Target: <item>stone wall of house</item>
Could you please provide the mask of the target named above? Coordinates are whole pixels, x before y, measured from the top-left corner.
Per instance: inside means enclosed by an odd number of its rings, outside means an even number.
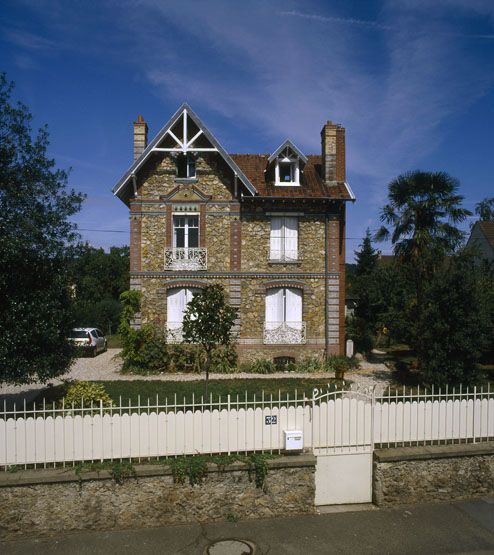
[[[131,203],[131,267],[134,287],[142,290],[142,307],[140,323],[154,322],[161,326],[166,323],[166,292],[170,282],[176,287],[183,287],[185,282],[199,281],[203,284],[222,283],[230,300],[241,309],[237,329],[239,333],[239,354],[241,359],[280,356],[278,352],[293,348],[293,355],[298,359],[323,353],[327,334],[330,353],[341,353],[344,341],[344,264],[340,248],[340,214],[334,208],[330,216],[328,243],[325,245],[325,223],[324,208],[315,203],[288,204],[284,209],[288,213],[299,213],[299,250],[300,260],[294,263],[279,263],[269,261],[270,215],[280,208],[274,201],[265,205],[241,206],[232,197],[232,185],[216,155],[202,153],[196,161],[197,179],[183,181],[175,177],[175,162],[169,154],[157,154],[147,164],[139,178],[138,195]],[[283,280],[284,286],[291,287],[290,280],[303,285],[303,319],[306,323],[307,341],[305,345],[289,345],[269,346],[263,344],[266,287],[274,286],[270,281]],[[200,247],[207,247],[207,271],[171,272],[165,269],[164,259],[165,249],[172,247],[172,213],[189,210],[192,203],[194,212],[200,212]],[[328,291],[325,295],[325,251],[328,251]]]
[[[485,496],[494,494],[494,442],[483,444],[466,444],[394,449],[376,450],[374,459],[373,490],[374,503],[381,506],[450,501]]]
[[[140,196],[149,199],[157,199],[172,192],[180,182],[176,177],[176,167],[175,162],[172,156],[168,154],[163,154],[158,160],[158,155],[148,161],[144,170],[139,177],[138,190]],[[203,153],[198,156],[196,160],[196,179],[189,182],[196,182],[200,188],[202,192],[216,200],[228,201],[232,200],[231,183],[229,179],[223,175],[218,166],[217,156],[213,154]]]
[[[301,454],[270,461],[264,489],[258,489],[245,464],[235,463],[221,471],[213,464],[201,485],[175,484],[168,468],[155,465],[137,467],[137,479],[128,478],[119,486],[106,472],[82,474],[80,482],[72,470],[64,469],[51,470],[21,471],[14,474],[4,473],[0,476],[0,538],[5,539],[25,535],[55,535],[60,532],[83,530],[110,530],[141,527],[154,527],[172,524],[295,515],[314,512],[314,483],[315,457]]]

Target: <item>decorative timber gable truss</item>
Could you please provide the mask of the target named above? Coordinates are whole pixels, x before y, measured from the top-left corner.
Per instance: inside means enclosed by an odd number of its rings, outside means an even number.
[[[288,139],[283,143],[272,153],[268,159],[268,163],[271,164],[276,158],[280,158],[284,161],[294,161],[298,158],[300,160],[305,164],[307,163],[308,159],[296,145],[295,145]]]
[[[251,195],[259,194],[254,186],[209,130],[205,126],[188,104],[184,103],[158,133],[145,149],[136,161],[132,165],[113,188],[113,193],[126,203],[135,191],[136,176],[146,161],[155,153],[170,153],[174,155],[190,153],[195,154],[203,152],[217,152]]]

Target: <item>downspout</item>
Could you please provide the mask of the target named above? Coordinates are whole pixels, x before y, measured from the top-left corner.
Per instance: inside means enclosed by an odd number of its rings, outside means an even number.
[[[329,357],[329,353],[328,320],[328,272],[329,268],[328,251],[328,227],[329,223],[327,209],[325,215],[325,246],[324,251],[325,255],[325,318],[324,322],[325,328],[325,355],[326,361]]]
[[[132,180],[134,193],[134,197],[136,197],[138,196],[137,185],[136,177],[135,173],[132,173]]]

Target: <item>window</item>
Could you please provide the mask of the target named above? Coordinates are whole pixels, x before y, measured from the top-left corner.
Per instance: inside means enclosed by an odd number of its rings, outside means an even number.
[[[270,245],[270,260],[283,261],[298,261],[298,219],[295,217],[273,217],[271,220]]]
[[[196,167],[194,155],[191,153],[187,153],[183,154],[179,154],[176,159],[176,177],[182,179],[191,179],[196,177]]]
[[[191,216],[182,216],[175,215],[173,218],[173,248],[182,248],[187,249],[199,247],[199,216],[195,215]]]
[[[295,183],[295,162],[290,162],[286,163],[281,161],[279,164],[279,183]]]
[[[301,329],[302,325],[302,293],[300,290],[291,288],[276,288],[268,290],[266,297],[266,329],[275,329],[284,324],[289,324],[291,328]]]
[[[168,330],[179,329],[182,327],[183,319],[183,315],[187,305],[200,290],[196,288],[174,288],[168,290],[167,297],[167,324]]]

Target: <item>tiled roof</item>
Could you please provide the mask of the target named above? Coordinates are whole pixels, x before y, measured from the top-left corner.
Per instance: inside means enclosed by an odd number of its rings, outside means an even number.
[[[230,156],[257,190],[260,196],[269,197],[306,198],[325,198],[347,200],[353,200],[344,182],[339,182],[334,186],[327,186],[323,181],[321,177],[321,155],[307,155],[308,161],[303,168],[300,186],[275,186],[274,183],[267,180],[265,170],[268,170],[268,162],[269,154],[231,154]]]
[[[486,238],[487,241],[494,250],[494,221],[480,221],[479,224],[482,232]]]

